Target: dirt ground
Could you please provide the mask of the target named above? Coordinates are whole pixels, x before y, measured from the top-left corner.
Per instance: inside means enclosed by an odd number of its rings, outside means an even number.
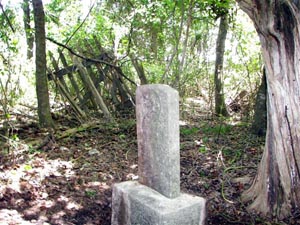
[[[130,118],[120,119],[113,124],[96,121],[91,121],[93,125],[80,128],[74,128],[76,132],[70,132],[71,123],[58,118],[56,121],[59,125],[55,133],[51,135],[38,129],[36,123],[23,122],[20,118],[14,123],[15,139],[5,141],[0,156],[0,224],[14,225],[21,224],[94,225],[109,225],[111,216],[111,188],[114,183],[137,179],[137,148],[135,120],[133,115]],[[276,221],[259,217],[246,211],[246,205],[240,201],[241,193],[250,186],[251,182],[255,175],[257,166],[261,157],[264,138],[256,137],[249,132],[249,124],[244,122],[223,120],[199,112],[195,108],[187,110],[182,110],[180,135],[181,175],[181,188],[182,192],[204,197],[207,201],[207,224],[300,224],[300,214],[294,213],[293,217],[283,221]],[[46,140],[45,144],[36,141]],[[39,143],[39,149],[34,145]]]

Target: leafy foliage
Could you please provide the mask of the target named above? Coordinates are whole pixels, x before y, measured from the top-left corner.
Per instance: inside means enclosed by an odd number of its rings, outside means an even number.
[[[208,10],[209,14],[209,16],[216,19],[229,12],[229,10],[233,7],[234,3],[234,1],[230,0],[203,0],[205,1],[200,1],[199,6],[203,9]]]

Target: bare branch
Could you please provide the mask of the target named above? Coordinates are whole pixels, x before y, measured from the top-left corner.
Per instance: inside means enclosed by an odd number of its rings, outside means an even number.
[[[13,32],[14,33],[15,33],[15,29],[14,29],[12,24],[7,15],[4,9],[2,4],[1,3],[0,1],[0,5],[2,12],[4,15],[10,27]]]
[[[52,42],[57,45],[66,49],[71,53],[76,56],[82,59],[91,61],[92,62],[105,64],[115,68],[118,68],[118,66],[110,63],[106,61],[102,60],[89,58],[81,55],[77,53],[71,48],[61,43],[60,43],[53,39],[49,37],[46,37],[46,39]]]

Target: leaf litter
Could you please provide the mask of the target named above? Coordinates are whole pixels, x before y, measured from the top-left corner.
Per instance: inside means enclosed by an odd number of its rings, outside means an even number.
[[[27,129],[24,126],[18,134],[20,138],[19,146],[14,148],[14,152],[6,153],[3,149],[0,155],[0,224],[42,224],[109,225],[111,214],[111,192],[113,183],[138,179],[138,164],[135,122],[134,115],[131,119],[121,120],[112,125],[94,126],[53,141],[49,149],[38,149],[28,146],[27,140],[31,141],[45,136],[38,128],[29,123]],[[181,183],[181,191],[203,197],[207,200],[207,224],[300,224],[300,216],[295,214],[293,218],[282,221],[272,221],[247,212],[245,204],[241,202],[240,198],[243,191],[249,188],[256,173],[257,167],[263,150],[264,139],[250,134],[248,124],[244,123],[228,121],[204,113],[199,109],[183,109],[180,131]],[[67,129],[65,126],[59,131],[63,132]],[[27,134],[26,130],[30,130]]]

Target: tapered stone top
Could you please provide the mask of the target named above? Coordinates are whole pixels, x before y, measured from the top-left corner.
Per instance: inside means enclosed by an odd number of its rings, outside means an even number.
[[[138,144],[138,158],[139,182],[157,191],[168,198],[175,198],[179,196],[180,192],[180,170],[179,135],[179,101],[178,92],[174,89],[166,85],[155,84],[153,85],[143,85],[138,87],[136,95],[137,136]]]

